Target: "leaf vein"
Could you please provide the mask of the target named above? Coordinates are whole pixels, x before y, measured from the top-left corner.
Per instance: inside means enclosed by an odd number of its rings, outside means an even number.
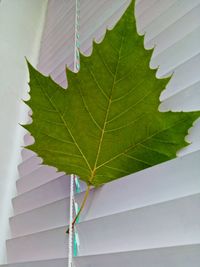
[[[116,102],[123,99],[136,90],[139,86],[143,84],[145,80],[142,80],[142,82],[140,82],[135,86],[132,88],[125,94],[120,97],[113,99],[112,102]]]
[[[137,144],[132,145],[124,150],[124,151],[121,152],[108,160],[96,167],[96,170],[102,167],[106,164],[110,162],[119,157],[125,153],[133,149],[137,146],[142,144],[153,137],[160,133],[170,129],[171,128],[178,125],[178,124],[182,123],[186,121],[186,119],[182,120],[177,123],[177,122],[169,127],[165,129],[160,130],[150,136],[146,138],[141,142],[135,143]]]
[[[103,56],[102,55],[99,51],[99,50],[95,48],[95,49],[97,52],[99,56],[99,57],[101,60],[103,64],[110,74],[114,77],[114,74],[109,67],[105,61]]]
[[[142,114],[142,115],[138,117],[138,118],[133,121],[132,121],[129,123],[119,127],[113,129],[107,130],[104,131],[106,132],[111,132],[119,130],[127,127],[133,124],[134,124],[143,117],[146,115],[144,114]]]
[[[139,145],[145,148],[150,151],[157,153],[161,155],[167,156],[168,158],[168,155],[162,152],[160,152],[149,147],[143,144],[141,144]]]
[[[110,123],[122,116],[127,113],[127,112],[135,107],[140,103],[154,91],[151,91],[149,92],[145,95],[139,100],[135,103],[129,107],[127,108],[122,112],[117,115],[113,118],[107,121],[107,123]]]
[[[115,84],[116,84],[125,79],[132,73],[134,72],[132,70],[127,73],[127,74],[116,80]]]
[[[40,151],[44,151],[48,152],[53,153],[64,155],[72,157],[75,157],[82,158],[82,156],[77,154],[73,154],[60,151],[47,149],[37,149]]]
[[[129,172],[120,168],[110,167],[112,166],[105,165],[104,167],[115,170],[122,172],[126,174],[129,174]]]
[[[103,89],[100,85],[96,78],[94,74],[90,69],[88,66],[87,68],[89,71],[93,79],[97,86],[100,90],[103,95],[104,95],[107,100],[109,100],[109,98]]]
[[[98,129],[102,130],[102,129],[95,119],[94,118],[88,107],[88,105],[87,105],[83,95],[82,93],[82,89],[80,87],[79,90],[83,103],[85,108],[90,116],[90,117],[95,125]]]
[[[57,141],[60,141],[65,143],[74,144],[73,142],[67,141],[64,139],[59,138],[55,137],[52,136],[43,132],[41,132],[42,134]]]
[[[149,166],[153,166],[151,164],[145,161],[134,157],[128,154],[124,153],[125,157],[126,155],[127,157],[139,162],[143,163]]]
[[[74,143],[80,152],[84,159],[87,165],[91,172],[91,167],[87,159],[81,149],[76,141],[76,140],[70,130],[65,120],[59,111],[54,103],[49,97],[49,95],[45,92],[46,91],[42,89],[44,88],[40,85],[41,90],[43,93],[47,98],[50,102],[54,109],[59,113],[60,117],[63,122],[64,125],[66,129],[69,133],[71,137],[74,142]],[[38,80],[39,85],[40,83],[35,75],[37,82]]]

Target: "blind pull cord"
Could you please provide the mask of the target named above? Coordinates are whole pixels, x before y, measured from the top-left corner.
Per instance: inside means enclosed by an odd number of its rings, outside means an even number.
[[[70,207],[69,226],[68,247],[68,267],[72,267],[74,266],[73,261],[73,256],[77,256],[78,252],[79,242],[78,234],[76,230],[73,229],[73,218],[74,208],[75,206],[75,211],[77,215],[79,207],[78,209],[77,203],[75,203],[74,194],[74,183],[76,187],[76,191],[80,191],[80,186],[78,182],[78,178],[73,174],[71,174],[70,179]],[[75,11],[75,25],[74,46],[74,72],[78,72],[80,68],[80,59],[79,50],[80,46],[79,39],[79,31],[80,25],[79,27],[80,9],[80,0],[76,0]]]

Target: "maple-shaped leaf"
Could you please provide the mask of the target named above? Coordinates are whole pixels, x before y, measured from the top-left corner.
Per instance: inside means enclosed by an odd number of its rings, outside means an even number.
[[[27,102],[33,112],[32,124],[25,126],[35,139],[35,143],[30,148],[43,158],[44,164],[55,166],[60,171],[64,171],[69,174],[74,173],[89,184],[97,186],[176,157],[176,151],[186,145],[185,137],[194,120],[199,117],[200,112],[170,112],[162,113],[158,111],[160,94],[170,79],[156,79],[154,70],[150,70],[149,65],[152,51],[146,51],[143,46],[143,38],[137,34],[134,13],[134,0],[111,32],[107,31],[104,39],[101,44],[94,43],[92,55],[88,57],[80,55],[81,70],[76,74],[67,69],[68,89],[64,90],[50,78],[44,76],[29,65],[30,77],[31,99]]]

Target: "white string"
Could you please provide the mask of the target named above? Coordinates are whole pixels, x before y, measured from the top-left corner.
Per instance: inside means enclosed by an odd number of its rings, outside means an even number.
[[[75,175],[71,174],[70,179],[70,208],[69,225],[69,232],[68,251],[68,267],[73,267],[73,226],[72,228],[73,220],[73,208],[74,192],[74,176]]]
[[[73,267],[73,248],[74,250],[73,243],[73,225],[74,203],[74,184],[75,176],[73,173],[70,177],[70,208],[69,227],[69,235],[68,248],[69,246],[68,253],[68,267]],[[80,5],[80,1],[78,0],[76,0],[75,13],[75,24],[74,47],[74,72],[78,72],[79,70],[80,65],[79,58],[79,21]]]
[[[80,67],[79,56],[79,23],[80,7],[80,0],[76,0],[76,4],[75,19],[75,29],[74,34],[75,32],[74,39],[74,72],[78,72]]]

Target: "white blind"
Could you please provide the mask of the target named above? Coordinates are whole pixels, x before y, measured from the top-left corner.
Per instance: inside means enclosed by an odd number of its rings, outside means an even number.
[[[200,216],[199,212],[200,196],[200,170],[199,166],[200,158],[200,139],[199,131],[200,126],[197,122],[188,138],[195,142],[179,154],[184,156],[128,176],[110,183],[96,190],[91,191],[90,198],[77,226],[80,242],[79,256],[74,259],[75,267],[98,267],[102,266],[117,267],[143,266],[153,267],[157,266],[168,267],[198,267],[200,260]],[[67,266],[67,238],[64,231],[68,222],[69,200],[69,176],[57,172],[53,168],[37,165],[41,162],[33,153],[23,149],[24,162],[18,167],[22,178],[17,182],[18,196],[13,199],[15,214],[10,220],[12,232],[12,238],[7,242],[8,260],[13,267],[22,266],[35,267],[57,266],[62,267]],[[161,110],[195,110],[200,108],[200,77],[198,73],[200,65],[200,20],[199,16],[200,0],[168,0],[164,1],[146,0],[138,0],[136,6],[136,13],[138,30],[141,34],[145,33],[145,48],[156,47],[151,60],[151,67],[158,67],[157,76],[161,77],[175,73],[161,97]],[[41,44],[40,58],[38,68],[46,74],[50,74],[61,86],[66,87],[65,64],[72,67],[73,63],[74,25],[75,1],[49,0],[45,27]],[[82,0],[81,5],[81,52],[90,53],[93,38],[100,40],[104,34],[107,27],[112,27],[128,5],[129,1],[123,0]],[[80,204],[83,197],[83,193],[79,193],[76,198]],[[26,135],[26,142],[31,142],[30,135]],[[81,184],[82,192],[86,187]]]

